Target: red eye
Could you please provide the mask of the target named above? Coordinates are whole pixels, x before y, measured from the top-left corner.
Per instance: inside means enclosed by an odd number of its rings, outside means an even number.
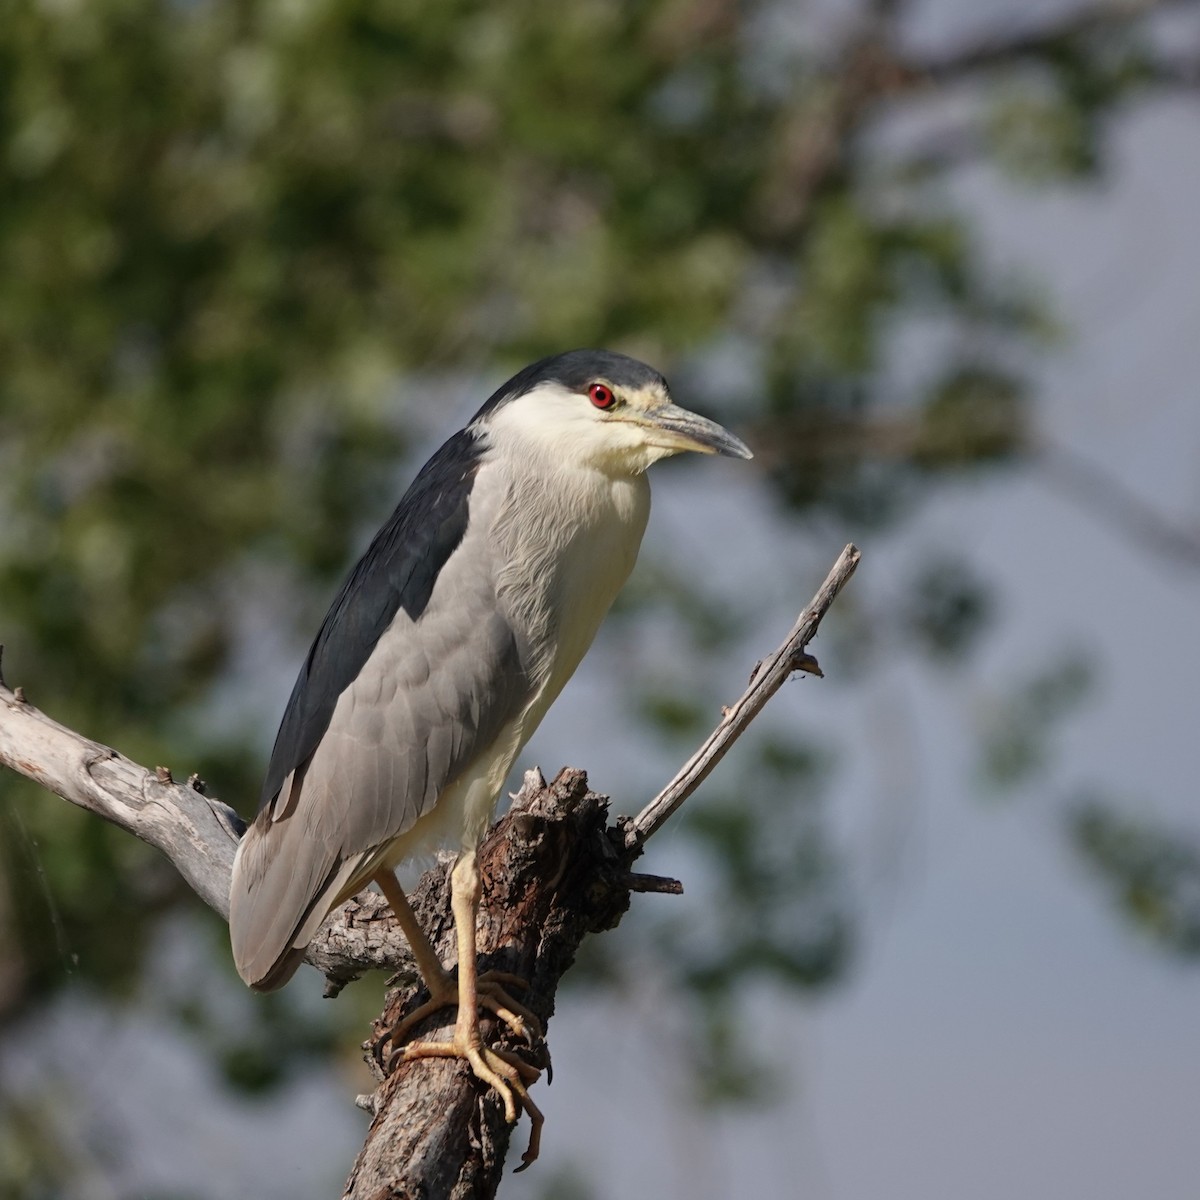
[[[611,389],[606,385],[599,383],[594,383],[589,387],[588,394],[594,406],[600,409],[609,409],[615,404],[615,396]]]

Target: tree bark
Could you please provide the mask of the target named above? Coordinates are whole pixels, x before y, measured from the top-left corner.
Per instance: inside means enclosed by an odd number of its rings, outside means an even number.
[[[529,981],[521,1000],[545,1026],[554,1012],[558,986],[586,934],[614,927],[629,906],[631,891],[679,892],[677,881],[631,871],[648,838],[688,798],[775,691],[798,669],[821,674],[805,648],[860,560],[857,549],[848,545],[780,648],[756,666],[744,695],[725,711],[717,729],[661,793],[636,816],[608,823],[608,798],[589,791],[583,771],[567,767],[548,785],[537,771],[528,772],[508,814],[493,827],[478,853],[483,892],[477,934],[480,969],[509,972]],[[400,971],[364,1049],[380,1086],[360,1103],[373,1114],[369,1132],[344,1189],[343,1200],[460,1200],[495,1196],[511,1134],[499,1098],[458,1059],[421,1059],[389,1069],[385,1054],[388,1030],[423,998],[410,954],[383,897],[365,892],[344,905],[322,926],[309,948],[306,959],[325,974],[330,995],[372,966]],[[196,777],[180,785],[163,766],[151,771],[53,721],[0,679],[0,763],[161,849],[205,903],[227,917],[230,870],[244,823],[230,807],[206,795]],[[409,900],[444,963],[453,963],[456,951],[446,863],[426,872]],[[545,1046],[532,1050],[517,1043],[503,1024],[484,1018],[484,1038],[550,1073]],[[414,1034],[432,1039],[453,1023],[454,1011],[433,1014]]]
[[[546,1025],[553,1013],[558,986],[586,934],[614,927],[629,906],[632,859],[641,851],[624,849],[625,821],[608,827],[608,798],[588,790],[585,772],[567,767],[548,785],[537,770],[528,772],[508,814],[491,829],[478,855],[484,891],[477,928],[480,968],[515,973],[530,982],[520,999]],[[403,1063],[385,1079],[380,1063],[386,1054],[388,1030],[423,998],[423,989],[409,985],[392,991],[364,1049],[382,1084],[370,1101],[373,1123],[345,1188],[344,1200],[422,1197],[489,1197],[496,1194],[512,1129],[495,1092],[480,1086],[465,1063],[455,1060],[426,1059]],[[447,866],[426,873],[410,900],[444,963],[453,961],[455,944]],[[484,1020],[484,1041],[521,1053],[523,1047],[500,1022]],[[455,1012],[451,1009],[430,1018],[413,1036],[421,1038],[448,1036]],[[540,1068],[548,1067],[547,1057],[524,1050],[527,1061]],[[405,1164],[404,1179],[397,1179],[397,1164]]]

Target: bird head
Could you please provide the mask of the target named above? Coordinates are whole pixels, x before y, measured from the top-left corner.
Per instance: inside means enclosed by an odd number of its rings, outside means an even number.
[[[632,358],[607,351],[575,350],[535,362],[503,385],[478,412],[471,425],[486,429],[491,437],[510,441],[514,449],[549,453],[556,461],[595,466],[617,474],[639,474],[657,460],[686,451],[750,459],[752,454],[745,444],[722,426],[673,402],[665,379],[655,370]]]

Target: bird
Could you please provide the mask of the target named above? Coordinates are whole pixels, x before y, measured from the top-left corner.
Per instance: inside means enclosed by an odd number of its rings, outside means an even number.
[[[524,982],[498,973],[477,976],[475,934],[480,885],[475,856],[513,762],[582,659],[635,563],[650,512],[649,466],[686,450],[749,459],[752,451],[726,428],[674,403],[665,377],[636,359],[612,351],[579,349],[540,359],[506,381],[426,463],[340,588],[298,674],[274,744],[256,816],[238,845],[231,879],[230,930],[235,967],[250,988],[271,992],[291,979],[316,931],[334,909],[374,880],[384,895],[411,947],[430,999],[391,1033],[394,1044],[431,1011],[458,1005],[452,1040],[403,1045],[402,1058],[465,1058],[476,1076],[499,1093],[509,1123],[517,1119],[514,1091],[539,1130],[541,1118],[526,1089],[539,1073],[511,1052],[483,1045],[478,1022],[481,1005],[530,1041],[538,1022],[507,990]],[[446,842],[458,844],[450,888],[458,951],[457,983],[440,961],[409,905],[393,870],[402,862]]]

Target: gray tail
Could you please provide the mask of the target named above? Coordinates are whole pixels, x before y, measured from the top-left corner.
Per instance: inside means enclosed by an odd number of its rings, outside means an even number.
[[[303,961],[308,944],[333,907],[354,890],[346,887],[361,866],[361,855],[341,862],[316,839],[303,837],[303,823],[289,818],[273,822],[266,808],[244,834],[233,865],[230,900],[230,936],[235,964],[242,979],[257,991],[273,991],[287,983]]]

